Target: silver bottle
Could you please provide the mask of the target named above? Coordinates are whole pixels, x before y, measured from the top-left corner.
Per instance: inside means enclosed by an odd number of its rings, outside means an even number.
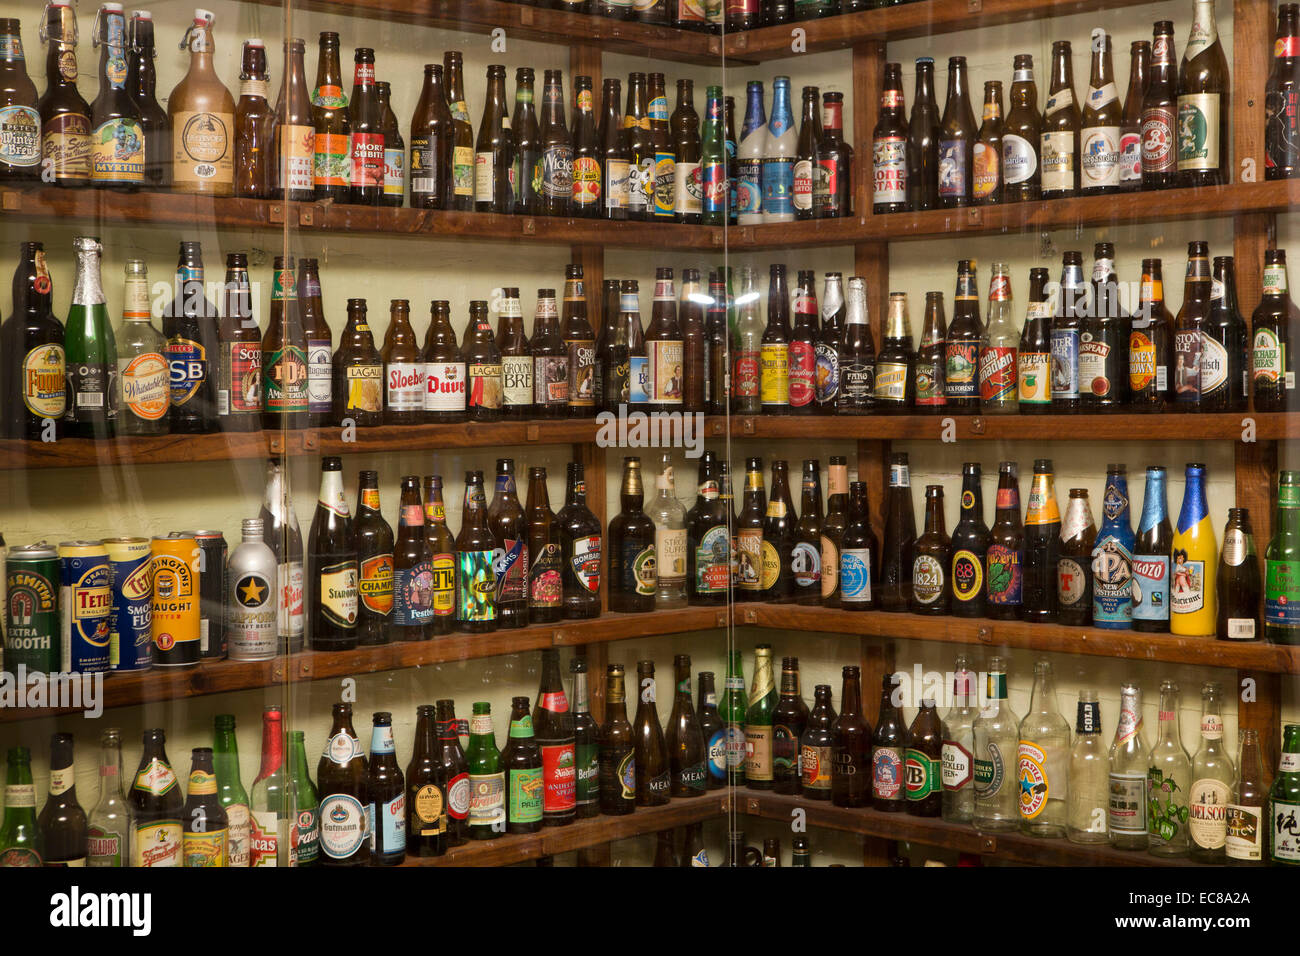
[[[263,539],[263,521],[259,518],[249,518],[242,521],[242,541],[230,554],[226,572],[228,617],[227,630],[228,655],[231,660],[244,661],[269,660],[277,655],[277,561],[275,555]]]

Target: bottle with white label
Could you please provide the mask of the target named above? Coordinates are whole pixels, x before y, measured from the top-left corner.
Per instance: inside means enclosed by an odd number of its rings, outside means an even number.
[[[1101,30],[1094,30],[1093,35],[1093,50],[1090,82],[1081,120],[1079,161],[1080,189],[1082,193],[1095,195],[1118,191],[1121,176],[1120,155],[1120,140],[1123,117],[1113,65],[1111,37]]]
[[[398,865],[405,861],[406,837],[405,786],[404,776],[396,760],[391,712],[376,712],[373,716],[373,726],[366,792],[369,798],[371,864],[381,866]]]
[[[1069,197],[1078,191],[1080,182],[1078,164],[1080,132],[1080,113],[1074,97],[1071,46],[1068,41],[1055,41],[1053,45],[1048,97],[1045,106],[1040,136],[1041,198],[1046,199]]]
[[[121,392],[119,398],[118,433],[125,435],[154,435],[167,433],[169,429],[170,377],[165,338],[151,321],[147,266],[143,260],[131,259],[126,262],[122,322],[116,334],[118,382]],[[260,335],[251,348],[257,351],[260,371]],[[249,416],[254,422],[257,416]]]
[[[1142,733],[1143,718],[1140,688],[1136,684],[1128,683],[1121,686],[1120,716],[1109,754],[1109,777],[1107,823],[1110,844],[1118,849],[1141,850],[1147,847],[1147,809],[1146,790],[1148,749]]]
[[[1226,809],[1226,863],[1230,866],[1263,865],[1266,836],[1265,807],[1268,795],[1265,785],[1258,730],[1253,728],[1242,728],[1240,732],[1240,742],[1236,776],[1230,801]]]
[[[974,725],[979,713],[976,702],[975,675],[969,668],[967,658],[960,654],[954,663],[953,704],[943,719],[944,734],[941,762],[941,774],[943,790],[942,815],[944,821],[969,824],[973,819],[975,806],[974,766],[975,743],[974,738]]]
[[[1230,181],[1229,160],[1226,154],[1229,138],[1230,73],[1215,19],[1215,0],[1196,0],[1193,22],[1180,67],[1179,73],[1176,126],[1178,185],[1183,187],[1214,186]]]
[[[1081,690],[1077,706],[1076,739],[1069,756],[1067,835],[1070,842],[1081,844],[1103,844],[1107,842],[1107,809],[1109,789],[1108,759],[1101,733],[1101,714],[1096,692],[1092,690]]]
[[[7,766],[4,793],[4,814],[0,829],[0,867],[41,867],[41,833],[37,823],[35,808],[35,790],[30,767],[30,750],[23,745],[7,750]]]
[[[508,287],[501,290],[496,345],[501,355],[502,379],[502,415],[507,420],[521,420],[531,417],[533,412],[533,361],[524,327],[518,287]]]
[[[37,821],[41,831],[41,851],[45,866],[70,867],[85,867],[88,837],[86,815],[77,798],[75,783],[74,746],[72,734],[56,733],[51,737],[50,762],[50,782],[46,801]]]
[[[670,455],[664,454],[662,468],[656,479],[657,495],[648,510],[655,526],[655,548],[657,579],[655,607],[659,609],[683,607],[687,606],[686,579],[686,512],[675,491],[674,473]]]
[[[302,650],[304,629],[303,570],[302,536],[290,496],[282,462],[278,459],[269,459],[267,469],[267,482],[264,501],[259,516],[263,524],[264,540],[276,556],[277,654],[296,653]]]
[[[1228,805],[1231,801],[1235,774],[1233,763],[1223,744],[1224,726],[1221,710],[1222,687],[1216,682],[1206,682],[1202,687],[1201,744],[1193,759],[1192,768],[1188,826],[1191,838],[1190,857],[1196,861],[1206,863],[1222,863],[1227,855],[1225,849]]]
[[[405,425],[420,424],[424,415],[425,381],[426,369],[416,335],[410,323],[410,301],[403,299],[392,299],[390,306],[390,322],[385,336],[382,352],[385,379],[384,420],[385,425]]]

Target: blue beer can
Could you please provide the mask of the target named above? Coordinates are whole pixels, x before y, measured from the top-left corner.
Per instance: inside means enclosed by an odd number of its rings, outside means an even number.
[[[134,671],[147,670],[153,666],[153,648],[151,631],[152,611],[151,547],[149,539],[142,537],[121,537],[103,540],[108,557],[112,589],[112,613],[110,623],[110,665],[113,671]]]
[[[62,640],[62,670],[66,673],[92,673],[107,672],[110,668],[110,624],[112,613],[112,590],[108,554],[101,541],[79,541],[61,542],[58,548],[60,563],[60,604]]]

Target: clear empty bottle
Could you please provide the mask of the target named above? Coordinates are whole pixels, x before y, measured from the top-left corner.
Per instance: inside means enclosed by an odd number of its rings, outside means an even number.
[[[1080,692],[1077,708],[1075,743],[1070,752],[1068,775],[1068,804],[1067,835],[1070,842],[1082,844],[1103,844],[1107,842],[1107,815],[1109,780],[1109,764],[1107,751],[1102,737],[1100,707],[1095,690],[1085,689]]]
[[[988,666],[985,708],[975,720],[973,728],[975,749],[974,772],[975,803],[973,824],[980,832],[1014,830],[1019,826],[1020,818],[1017,802],[1016,751],[1019,739],[1019,720],[1011,709],[1007,699],[1006,663],[1003,658],[993,657]]]
[[[1070,749],[1070,731],[1068,723],[1059,712],[1050,661],[1041,660],[1035,664],[1033,689],[1029,711],[1020,725],[1017,767],[1018,797],[1022,831],[1032,836],[1058,838],[1065,836],[1067,829],[1068,768]]]
[[[1147,797],[1148,801],[1148,851],[1155,856],[1174,857],[1186,855],[1189,849],[1188,808],[1188,794],[1191,783],[1191,760],[1181,744],[1178,709],[1178,684],[1171,680],[1163,680],[1161,686],[1157,740],[1148,757]]]

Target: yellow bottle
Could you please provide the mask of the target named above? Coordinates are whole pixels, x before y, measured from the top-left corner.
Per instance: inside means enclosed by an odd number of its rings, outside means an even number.
[[[1187,464],[1184,497],[1173,540],[1170,587],[1170,629],[1173,634],[1191,636],[1214,636],[1216,627],[1216,576],[1218,561],[1216,541],[1208,510],[1205,488],[1205,465],[1196,463]]]

